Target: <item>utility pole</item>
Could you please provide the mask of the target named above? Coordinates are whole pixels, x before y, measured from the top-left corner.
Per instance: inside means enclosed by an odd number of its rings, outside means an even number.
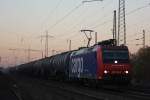
[[[118,19],[118,45],[122,44],[126,45],[126,27],[125,14],[125,0],[119,0],[119,6]],[[120,43],[121,42],[123,43]]]
[[[40,36],[41,48],[41,56],[43,59],[43,54],[42,43],[42,36]]]
[[[16,61],[17,63],[16,59],[17,61],[16,57],[17,58],[15,54],[15,51],[17,51],[17,49],[15,49],[9,48],[11,49],[7,49],[13,52],[12,53],[14,57],[14,66],[16,66]]]
[[[48,31],[46,31],[45,40],[45,57],[48,57],[48,50],[49,52],[48,47],[48,38],[53,38],[53,36],[48,35]]]
[[[97,44],[97,32],[95,32],[95,44]]]
[[[91,39],[92,41],[92,37],[91,33],[95,31],[92,30],[81,30],[81,32],[83,32],[88,40],[87,47],[89,47],[90,43]],[[89,34],[90,35],[87,34],[88,32]]]
[[[146,46],[146,40],[145,33],[146,35],[145,30],[143,30],[142,35],[142,37],[135,39],[138,40],[142,40],[142,43],[140,44],[135,44],[138,45],[142,45],[144,49]],[[141,34],[141,33],[140,32],[140,34]]]
[[[71,40],[67,40],[68,43],[69,41],[69,51],[71,51],[72,40],[71,42]]]
[[[117,45],[117,23],[116,25],[117,22],[116,17],[117,19],[116,14],[116,10],[114,10],[114,14],[113,23],[113,39],[115,39],[115,45]]]
[[[0,58],[0,64],[2,60],[2,59],[1,55]]]
[[[15,48],[11,49],[13,48],[7,49],[13,51],[14,58],[15,62],[15,66],[18,58],[18,57],[15,56],[15,51],[27,51],[28,55],[27,53],[27,58],[28,62],[30,62],[31,54],[30,55],[31,50],[33,52],[41,52],[41,50],[38,50],[30,49],[30,45],[28,49],[23,49]]]
[[[117,39],[116,34],[117,33],[116,30],[116,10],[114,10],[114,14],[113,23],[113,39]]]
[[[46,35],[41,35],[41,42],[43,37],[44,39],[45,37],[45,57],[48,57],[48,40],[49,38],[53,38],[53,36],[48,35],[48,31],[46,31]],[[41,44],[42,46],[42,41]],[[43,51],[42,54],[43,56]]]
[[[147,47],[145,45],[145,30],[143,30],[143,48]]]
[[[26,51],[28,52],[27,58],[29,63],[31,60],[31,52],[40,52],[41,54],[41,50],[35,50],[30,48],[30,47],[29,45],[28,49],[17,49],[19,50],[23,51],[21,50]]]
[[[46,31],[46,36],[45,40],[46,38],[45,43],[45,57],[48,57],[48,31]]]
[[[1,68],[2,57],[0,55],[0,66]]]
[[[28,57],[28,62],[30,62],[30,50],[31,52],[30,45],[27,51],[28,51],[28,56],[27,59]]]

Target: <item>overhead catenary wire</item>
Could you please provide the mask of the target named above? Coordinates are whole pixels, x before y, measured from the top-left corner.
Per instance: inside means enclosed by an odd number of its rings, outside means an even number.
[[[102,0],[85,0],[81,2],[84,3],[85,3],[97,1],[104,1]]]
[[[91,30],[93,27],[94,29],[97,28],[99,26],[99,24],[96,25],[94,26],[95,23],[101,21],[104,18],[110,17],[111,14],[109,13],[104,14],[102,17],[100,17],[100,18],[92,22],[94,24],[90,25],[90,27],[87,28],[90,28]],[[103,9],[103,12],[107,7],[110,7],[107,5],[112,4],[113,1],[112,0],[106,3],[102,8]],[[111,21],[110,19],[108,22]],[[97,15],[97,12],[96,12]],[[102,24],[100,23],[100,24]],[[103,23],[103,22],[102,22]],[[105,23],[105,22],[104,23]],[[100,25],[101,26],[101,25]]]
[[[90,29],[94,29],[100,26],[102,26],[106,24],[111,22],[113,20],[111,19],[112,20],[107,20],[94,26],[92,27],[90,27]]]
[[[81,3],[74,8],[69,12],[61,18],[58,20],[49,28],[47,29],[52,29],[53,28],[58,24],[62,22],[64,20],[75,11],[79,8],[85,3],[87,2],[100,1],[104,1],[102,0],[89,0],[91,1],[84,0],[86,1],[82,1],[82,3]]]
[[[56,9],[57,11],[60,5],[63,0],[59,0],[55,7],[49,12],[47,17],[42,21],[41,26],[45,25],[43,24],[47,22],[46,21],[52,17],[52,16],[56,11]]]
[[[137,8],[127,13],[127,15],[131,15],[132,14],[145,8],[150,7],[150,3],[148,3],[148,4]],[[133,34],[128,36],[133,37],[134,35],[134,39],[127,40],[129,41],[127,42],[131,41],[133,42],[133,41],[137,40],[136,36],[139,35],[143,35],[141,34]],[[131,25],[133,26],[137,25],[135,24]],[[144,20],[146,19],[142,20],[143,23]]]
[[[72,35],[66,38],[73,38],[78,37],[76,36],[81,34],[75,34],[73,35]],[[74,25],[73,29],[76,25],[77,25],[79,24],[77,24],[75,25]],[[107,23],[105,22],[103,23],[101,24],[103,24]],[[111,22],[109,21],[111,20],[107,21],[107,22]],[[95,29],[97,27],[96,25]],[[102,16],[105,17],[107,16]],[[93,26],[92,28],[94,28]],[[109,3],[110,3],[110,2],[109,1]],[[81,22],[80,21],[80,23],[81,23]],[[62,38],[62,37],[61,36],[61,38]]]
[[[95,11],[95,12],[91,14],[91,12],[89,16],[86,16],[86,18],[90,18],[94,16],[92,15],[98,14],[96,13],[100,10],[98,8],[98,11]],[[106,3],[107,6],[101,7],[104,9],[107,7],[108,7],[108,6],[112,1],[112,0],[111,1],[111,2]],[[94,23],[100,20],[102,18],[98,18],[100,19],[93,22]],[[107,16],[108,15],[104,15],[103,18]],[[80,22],[81,23],[84,21]],[[109,13],[109,15],[110,15],[110,14]],[[78,23],[78,25],[79,25],[79,24]]]
[[[96,26],[90,27],[92,28],[96,28],[100,26],[102,26],[112,21],[113,20],[107,20],[103,22],[99,24],[97,24]],[[142,9],[147,7],[148,6],[142,7],[144,6],[137,8],[127,13],[127,15],[129,15]],[[132,12],[132,13],[131,14],[131,12]],[[69,16],[69,15],[68,14],[68,16]],[[65,16],[65,18],[66,18],[66,17]],[[59,23],[58,22],[58,24],[59,24]],[[73,34],[73,36],[74,36],[74,35]]]
[[[127,15],[129,15],[134,13],[140,10],[145,8],[150,7],[150,3],[148,3],[148,4],[137,8],[127,13]]]
[[[80,26],[81,23],[83,23],[84,20],[81,20],[79,23],[73,25],[73,27],[69,30],[73,29],[78,26],[77,25]],[[102,7],[104,9],[109,6],[108,5],[112,3],[112,0],[107,3],[106,3],[107,6],[106,7]],[[75,35],[69,36],[69,38],[75,37],[74,36],[77,35],[76,33]],[[106,17],[111,14],[104,15],[102,18]],[[98,20],[95,21],[96,22],[99,21],[101,18]],[[86,17],[86,18],[89,18],[89,17]],[[92,16],[94,15],[92,14]],[[91,16],[91,14],[90,15]],[[98,0],[99,1],[99,0]],[[91,1],[90,1],[91,2]],[[84,18],[85,19],[85,18]],[[85,23],[85,22],[84,23]],[[68,33],[68,32],[67,33]],[[79,35],[79,34],[78,35]]]
[[[83,19],[78,23],[70,26],[74,26],[70,28],[72,29],[68,29],[70,30],[67,32],[64,33],[69,33],[69,31],[70,31],[76,27],[77,25],[80,26],[80,24],[86,19],[84,18],[85,19],[81,18]],[[62,35],[64,38],[64,34],[60,35],[59,33],[58,38],[61,37],[62,39]],[[84,1],[81,3],[90,2],[88,1]],[[82,13],[77,16],[79,16],[78,19],[79,19],[81,14],[84,14]],[[89,1],[91,2],[96,1],[94,0]],[[104,0],[95,0],[97,1],[102,1]],[[85,17],[88,18],[90,17]],[[86,12],[87,12],[87,11],[86,10]],[[90,13],[90,15],[91,15],[91,14]],[[57,37],[57,36],[56,35],[56,37]]]
[[[127,13],[126,15],[130,15],[142,9],[146,8],[150,6],[150,3],[148,3],[148,4],[137,8]],[[103,22],[96,25],[92,27],[90,27],[90,29],[94,29],[100,26],[102,26],[112,21],[113,20],[107,20]],[[106,17],[105,15],[104,17]],[[102,18],[101,17],[101,19],[102,19]]]
[[[81,3],[74,8],[61,18],[55,22],[52,26],[48,28],[49,30],[53,28],[64,20],[69,16],[75,11],[82,6],[83,3]]]
[[[58,38],[61,38],[67,35],[64,34],[68,33],[69,33],[69,34],[66,36],[70,35],[70,33],[73,33],[77,32],[79,30],[75,29],[75,28],[81,24],[81,21],[80,20],[82,20],[86,18],[81,18],[81,17],[85,11],[85,9],[79,14],[77,14],[76,18],[78,19],[74,22],[80,21],[79,23],[73,23],[70,25],[70,29],[67,25],[67,30],[66,31],[68,32],[64,32],[61,34],[56,34],[57,39]],[[72,30],[73,30],[73,31],[72,32]]]
[[[95,1],[95,0],[91,0],[90,2]],[[102,0],[96,0],[97,1],[104,1]],[[57,36],[60,37],[60,36],[61,35]],[[72,37],[75,35],[71,36]],[[82,3],[84,3],[83,1]],[[109,1],[108,3],[110,3]],[[88,2],[88,1],[87,0],[87,2]],[[77,8],[78,8],[78,7],[77,6]],[[81,23],[81,22],[80,21],[80,23]],[[78,24],[77,23],[77,25],[78,25]],[[76,25],[75,24],[75,26],[76,26]],[[73,28],[74,28],[74,27],[73,26]],[[64,37],[64,36],[63,35],[63,37]],[[62,38],[62,37],[61,36],[61,38]]]
[[[149,4],[141,7],[139,7],[127,13],[127,15],[130,15],[142,9],[146,8],[150,6],[150,3],[147,3]],[[104,25],[112,21],[113,20],[106,20],[108,21],[104,21],[103,23],[98,24],[95,26],[91,27],[91,29],[94,29],[102,25]]]
[[[129,12],[128,11],[126,15],[130,15],[140,10],[145,8],[150,7],[150,3],[148,3],[148,4],[137,8]],[[90,28],[92,29],[93,28],[94,29],[98,27],[106,24],[112,21],[113,20],[107,20],[103,22],[96,25]]]
[[[148,4],[148,5],[140,7],[137,8],[127,13],[127,15],[129,15],[140,10],[149,6],[150,4]],[[94,29],[100,26],[102,26],[112,21],[113,20],[107,20],[103,22],[92,27],[89,29]]]

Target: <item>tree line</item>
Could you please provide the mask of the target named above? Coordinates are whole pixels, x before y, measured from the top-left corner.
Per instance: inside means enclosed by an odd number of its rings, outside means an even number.
[[[150,47],[146,47],[144,48],[139,49],[137,53],[133,54],[132,53],[130,57],[131,59],[132,68],[133,76],[132,74],[133,78],[134,79],[138,81],[150,81]]]

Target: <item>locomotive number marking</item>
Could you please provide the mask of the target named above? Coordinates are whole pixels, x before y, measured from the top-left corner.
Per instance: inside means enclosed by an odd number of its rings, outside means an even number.
[[[72,73],[77,74],[77,75],[79,78],[82,72],[83,74],[83,58],[75,58],[71,60],[71,69]]]

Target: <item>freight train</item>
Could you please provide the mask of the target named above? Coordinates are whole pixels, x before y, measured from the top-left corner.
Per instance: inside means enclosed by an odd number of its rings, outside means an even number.
[[[88,82],[89,81],[93,81],[97,83],[104,81],[109,82],[118,82],[129,83],[130,81],[131,71],[131,67],[129,59],[129,52],[127,46],[115,46],[116,42],[113,38],[109,40],[103,41],[98,43],[93,46],[89,47],[80,48],[77,50],[70,51],[58,54],[45,58],[25,64],[20,65],[15,67],[16,68],[11,70],[15,71],[16,73],[20,75],[24,75],[36,77],[39,77],[47,79],[67,80],[70,81],[74,80],[77,81],[84,81]]]

